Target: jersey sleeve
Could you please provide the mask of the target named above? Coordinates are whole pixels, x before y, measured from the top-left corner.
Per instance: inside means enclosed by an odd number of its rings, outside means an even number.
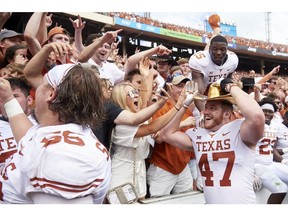
[[[200,72],[202,71],[202,67],[206,67],[209,63],[209,59],[210,57],[208,52],[202,51],[198,51],[198,52],[192,55],[189,60],[189,67]]]

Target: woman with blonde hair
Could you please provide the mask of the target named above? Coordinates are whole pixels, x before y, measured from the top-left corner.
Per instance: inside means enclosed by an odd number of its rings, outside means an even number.
[[[120,125],[116,125],[112,133],[111,143],[112,147],[111,149],[112,167],[112,176],[110,185],[110,189],[128,182],[133,183],[136,190],[137,195],[140,200],[146,197],[146,172],[145,159],[148,157],[150,149],[150,142],[151,138],[150,135],[154,134],[164,127],[174,116],[181,107],[184,101],[185,95],[183,92],[180,100],[174,105],[175,109],[171,109],[168,113],[157,119],[152,121],[146,122],[137,126]],[[131,83],[122,83],[114,86],[111,99],[123,109],[133,112],[138,112],[140,109],[138,104],[139,100],[139,92]],[[162,89],[165,96],[158,95],[159,100],[168,100],[168,94]]]

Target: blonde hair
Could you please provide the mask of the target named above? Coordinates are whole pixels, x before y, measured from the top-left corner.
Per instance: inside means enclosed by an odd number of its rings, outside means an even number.
[[[123,109],[131,111],[127,104],[126,99],[127,94],[126,93],[125,89],[127,86],[131,86],[134,90],[135,88],[132,84],[128,83],[123,83],[115,85],[112,91],[111,98],[112,102],[113,102],[118,105]]]

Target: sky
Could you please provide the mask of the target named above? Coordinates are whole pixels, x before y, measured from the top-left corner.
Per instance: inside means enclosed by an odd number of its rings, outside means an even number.
[[[266,41],[265,12],[271,12],[270,19],[270,41],[275,43],[288,44],[288,9],[283,4],[284,0],[208,0],[132,0],[93,0],[69,1],[69,3],[64,3],[67,1],[50,0],[43,5],[43,1],[27,0],[13,0],[14,4],[5,4],[0,6],[2,11],[23,12],[27,11],[32,12],[37,11],[62,12],[110,12],[112,11],[117,12],[122,11],[139,13],[150,12],[152,18],[158,19],[164,22],[168,22],[191,27],[203,30],[204,19],[208,16],[214,13],[220,14],[221,20],[236,22],[237,26],[237,32],[238,36],[248,38]]]
[[[223,12],[218,12],[199,12],[171,13],[163,12],[159,13],[155,12],[151,13],[151,18],[156,19],[160,21],[186,26],[202,30],[204,30],[204,22],[205,18],[210,16],[211,14],[216,13],[220,16],[221,20],[229,21],[236,23],[237,32],[237,36],[241,37],[254,39],[266,41],[267,38],[266,29],[267,26],[265,22],[265,12],[239,12],[235,13]],[[270,17],[270,42],[284,44],[288,45],[288,12],[271,12]]]

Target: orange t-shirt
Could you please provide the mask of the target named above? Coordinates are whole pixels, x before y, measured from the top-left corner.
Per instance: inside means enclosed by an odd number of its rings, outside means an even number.
[[[152,154],[150,159],[149,162],[171,173],[176,175],[181,173],[184,169],[191,158],[191,152],[182,150],[167,143],[163,142],[161,143],[155,143],[155,145],[152,151]],[[169,99],[166,104],[156,113],[154,114],[152,118],[153,120],[165,114],[171,109],[175,106],[174,105]],[[190,110],[187,109],[181,120],[183,120],[187,118],[188,117],[193,115]],[[181,131],[185,132],[190,127],[186,127],[181,129]]]

